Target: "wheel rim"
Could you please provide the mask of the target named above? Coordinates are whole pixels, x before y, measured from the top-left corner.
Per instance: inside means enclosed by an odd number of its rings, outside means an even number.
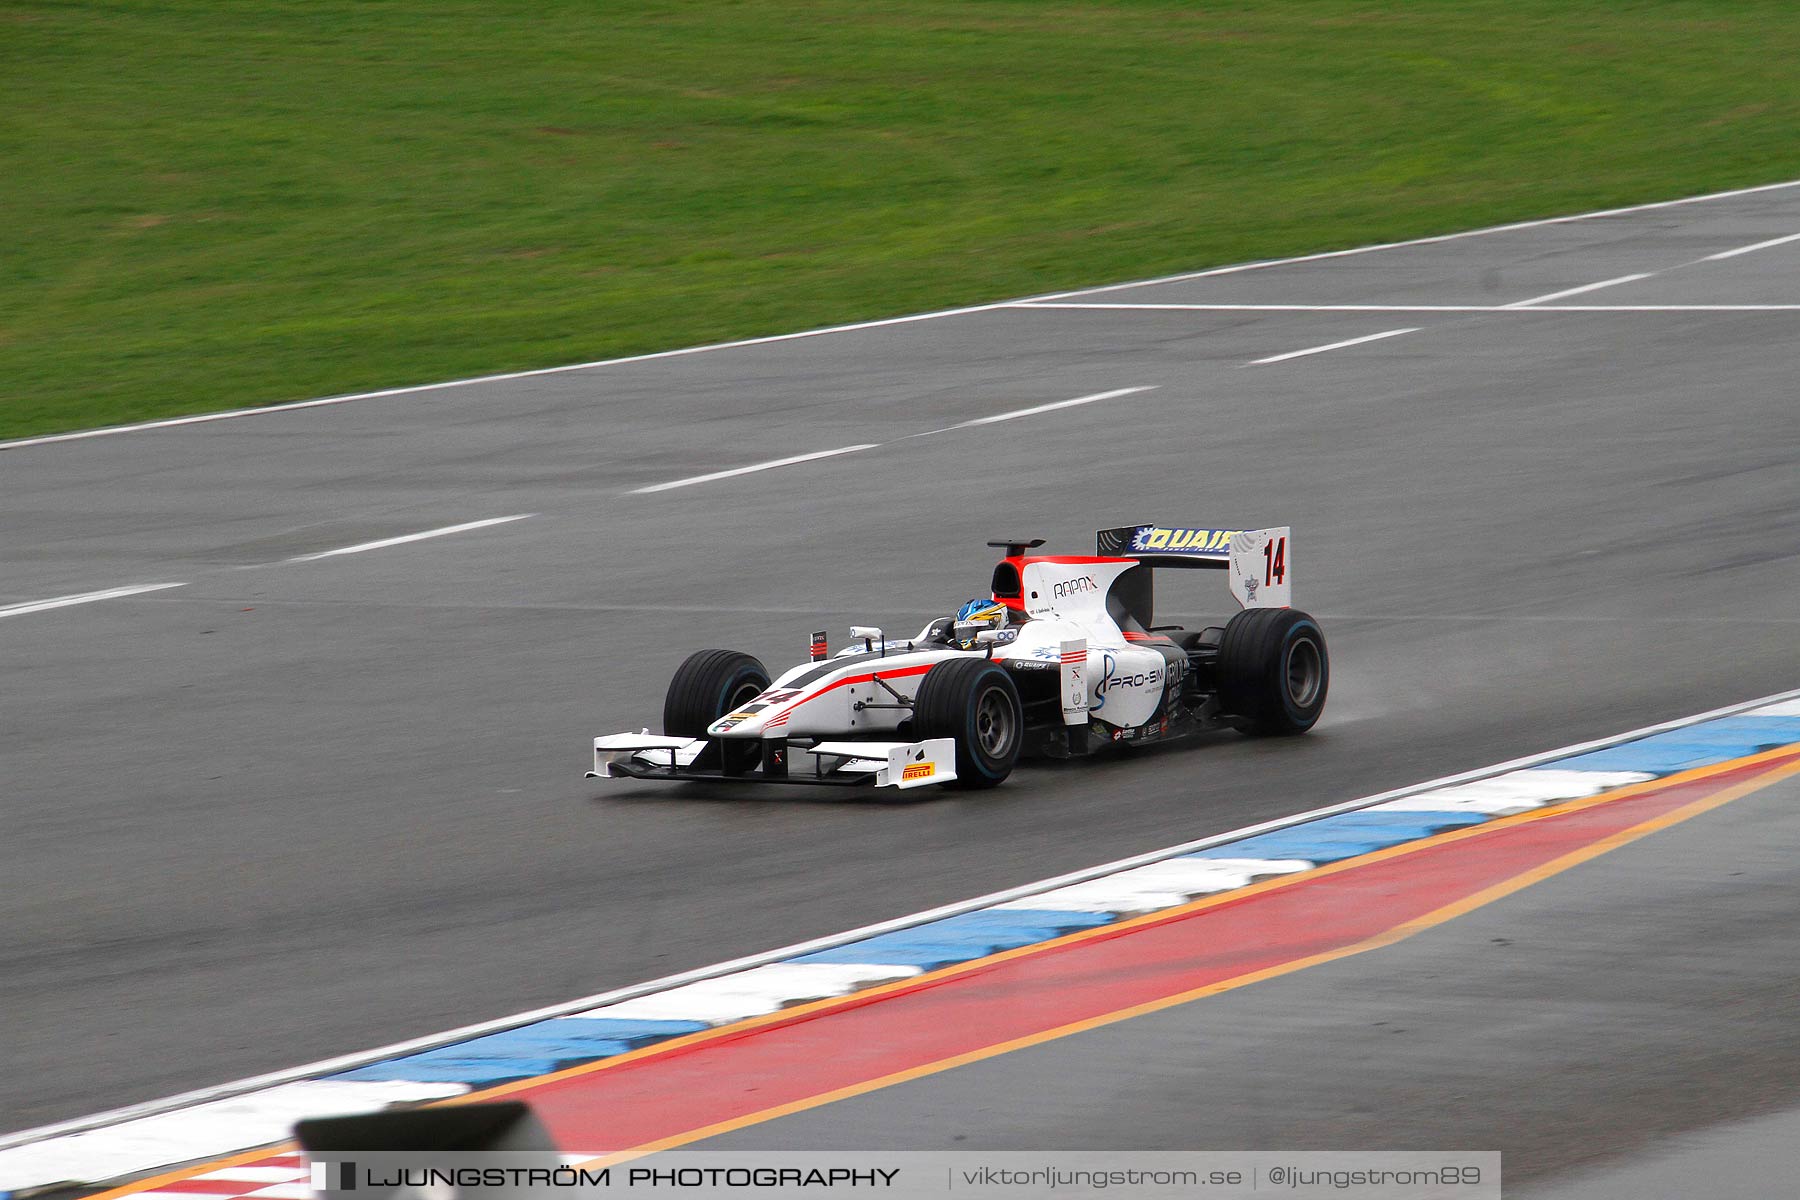
[[[1297,709],[1309,709],[1317,700],[1323,680],[1323,663],[1320,650],[1316,642],[1310,638],[1301,638],[1291,645],[1288,652],[1285,676],[1287,694],[1290,701]]]
[[[731,713],[748,703],[767,688],[755,680],[747,680],[729,694],[721,716]]]
[[[976,708],[975,719],[976,740],[986,757],[993,760],[1003,760],[1010,751],[1015,738],[1017,722],[1013,708],[1003,690],[992,686],[984,692]]]

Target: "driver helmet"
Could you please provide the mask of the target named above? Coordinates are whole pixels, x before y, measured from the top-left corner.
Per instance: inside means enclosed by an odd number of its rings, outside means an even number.
[[[1007,610],[1005,604],[989,599],[972,599],[961,605],[956,614],[953,627],[953,637],[958,647],[964,650],[977,649],[977,635],[984,630],[999,630],[1007,625]]]

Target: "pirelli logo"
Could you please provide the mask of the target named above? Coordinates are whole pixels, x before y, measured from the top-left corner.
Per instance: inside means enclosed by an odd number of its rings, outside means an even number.
[[[936,770],[936,764],[931,762],[924,762],[906,765],[902,772],[902,781],[907,782],[934,777]]]

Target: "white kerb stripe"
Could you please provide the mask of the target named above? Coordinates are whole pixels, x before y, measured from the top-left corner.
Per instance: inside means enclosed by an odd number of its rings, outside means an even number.
[[[267,1186],[247,1194],[255,1200],[312,1200],[318,1194],[308,1181],[298,1181]],[[193,1200],[191,1194],[184,1200]]]
[[[185,583],[176,582],[144,585],[127,586],[0,607],[0,618],[10,617],[110,599],[187,586]]]
[[[1471,812],[1501,815],[1532,809],[1654,779],[1652,774],[1641,772],[1532,768],[1473,782],[1419,793],[1374,806],[1370,811],[1411,812]]]
[[[1796,233],[1709,255],[1698,261],[1719,261],[1789,243],[1800,240],[1800,233]]]
[[[290,1137],[294,1123],[299,1119],[378,1109],[400,1103],[415,1103],[464,1095],[468,1085],[403,1081],[368,1081],[302,1080],[259,1091],[146,1117],[127,1130],[98,1129],[0,1151],[0,1192],[65,1181],[89,1182],[112,1179],[280,1142]],[[163,1190],[179,1193],[180,1184],[170,1183]]]
[[[1790,690],[1655,724],[1268,821],[854,929],[562,1003],[372,1049],[40,1127],[0,1135],[0,1173],[17,1163],[22,1171],[27,1155],[39,1166],[43,1154],[60,1153],[71,1144],[92,1145],[95,1132],[117,1131],[105,1144],[137,1143],[137,1132],[148,1123],[268,1089],[292,1087],[302,1081],[428,1050],[557,1017],[565,1017],[669,991],[681,986],[784,962],[799,956],[980,909],[990,908],[1276,830],[1430,791],[1476,781],[1751,710],[1767,714],[1800,714],[1800,690]],[[53,1182],[75,1178],[59,1163],[33,1178]],[[6,1174],[0,1174],[0,1190],[9,1186]],[[89,1166],[99,1178],[111,1177]],[[69,1162],[85,1161],[71,1154]]]
[[[1638,281],[1649,278],[1655,273],[1633,274],[1567,289],[1515,302],[1501,307],[1509,309],[1527,308],[1559,299]]]
[[[1275,355],[1255,360],[1250,365],[1271,364],[1389,338],[1418,331],[1417,326],[1387,331],[1332,343]]]
[[[1156,389],[1156,385],[1123,388],[1001,413],[966,421],[949,428],[958,429],[1000,423],[1043,413],[1090,404]]]
[[[292,1182],[303,1177],[298,1169],[288,1166],[265,1166],[253,1164],[245,1164],[215,1170],[196,1177],[203,1180],[263,1184]]]
[[[834,449],[809,453],[701,475],[633,489],[629,494],[650,494],[803,463],[877,448],[878,444],[858,444]]]
[[[519,514],[503,517],[491,518],[348,546],[326,551],[293,557],[288,562],[307,562],[331,557],[365,552],[448,535],[527,519],[536,514]]]

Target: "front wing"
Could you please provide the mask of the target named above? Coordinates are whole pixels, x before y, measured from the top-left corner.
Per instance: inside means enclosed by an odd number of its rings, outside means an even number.
[[[807,741],[779,739],[689,739],[644,733],[600,736],[594,739],[595,766],[586,777],[700,781],[751,782],[892,787],[903,790],[955,781],[955,742],[951,739],[904,742],[848,740]],[[740,770],[725,769],[725,746],[761,748],[761,760]]]

